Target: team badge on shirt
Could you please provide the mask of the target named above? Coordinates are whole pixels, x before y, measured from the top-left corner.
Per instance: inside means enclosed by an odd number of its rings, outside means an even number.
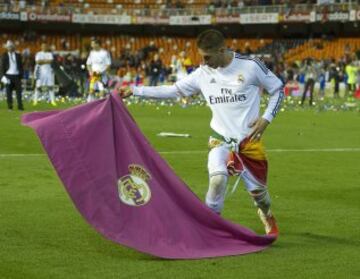
[[[142,206],[148,203],[151,198],[151,193],[150,188],[147,181],[151,179],[151,175],[140,165],[132,164],[128,167],[130,174],[126,175],[122,177],[118,180],[118,187],[119,197],[122,202],[128,205],[133,206]]]
[[[241,74],[239,74],[238,77],[238,81],[242,83],[244,82],[244,76]]]

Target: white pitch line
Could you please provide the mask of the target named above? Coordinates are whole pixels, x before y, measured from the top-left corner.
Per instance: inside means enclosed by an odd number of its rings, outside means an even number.
[[[359,152],[360,150],[360,148],[325,148],[323,149],[267,149],[267,151],[272,152]]]
[[[0,158],[5,157],[36,157],[45,156],[45,154],[34,154],[27,153],[23,154],[0,154]]]
[[[272,153],[289,152],[360,152],[360,148],[326,148],[322,149],[266,149],[265,148],[266,152]],[[198,151],[200,150],[194,150],[192,151],[168,151],[158,152],[161,154],[191,154],[202,153],[206,153],[209,151],[204,150]]]
[[[295,152],[360,152],[360,148],[324,148],[322,149],[267,149],[266,151],[270,153]],[[163,154],[199,154],[206,153],[209,151],[205,150],[182,150],[178,151],[161,151],[158,153]],[[23,153],[25,154],[0,154],[0,158],[15,157],[38,157],[45,156],[45,154],[38,153],[38,154],[30,154]]]

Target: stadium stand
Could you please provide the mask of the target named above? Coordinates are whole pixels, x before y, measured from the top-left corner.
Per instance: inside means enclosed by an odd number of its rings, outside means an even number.
[[[152,42],[159,49],[162,59],[165,64],[170,64],[172,55],[175,55],[184,50],[196,66],[200,63],[200,58],[196,49],[196,42],[195,38],[167,37],[142,37],[120,36],[112,36],[104,35],[102,36],[97,36],[102,42],[104,47],[111,51],[114,56],[120,56],[122,51],[127,49],[131,52],[135,52],[146,47]],[[27,39],[27,34],[3,34],[0,40],[0,44],[4,44],[9,39],[14,41],[18,50],[22,51],[26,49],[32,54],[36,53],[39,49],[42,41],[46,42],[51,46],[53,50],[62,51],[68,51],[72,50],[85,51],[90,44],[91,36],[69,35],[49,35],[35,36],[35,38]],[[260,48],[272,42],[270,39],[246,39],[228,38],[227,43],[228,47],[243,53],[251,53],[255,52]]]
[[[113,63],[112,68],[113,77],[121,78],[129,74],[147,76],[149,65],[154,54],[159,54],[164,68],[164,82],[171,81],[175,62],[182,60],[188,73],[201,62],[196,46],[196,35],[211,24],[226,34],[227,38],[226,43],[229,48],[246,55],[255,55],[262,59],[268,67],[284,80],[305,78],[304,66],[309,62],[309,58],[317,60],[315,65],[319,76],[327,76],[322,80],[331,81],[331,68],[339,71],[339,79],[346,80],[345,66],[354,61],[360,47],[360,38],[356,38],[357,23],[360,19],[360,7],[355,2],[329,5],[312,5],[317,1],[291,1],[201,0],[75,0],[23,0],[0,3],[0,9],[5,10],[3,17],[4,26],[0,38],[0,44],[4,44],[9,39],[15,42],[17,50],[22,52],[29,62],[40,48],[41,42],[47,42],[62,62],[66,62],[67,56],[75,56],[68,60],[76,59],[81,68],[81,75],[86,75],[85,59],[89,55],[91,36],[96,36],[102,43],[102,47],[110,51]],[[341,36],[330,33],[336,23],[336,30],[353,31]],[[320,22],[327,26],[328,34],[324,34],[316,27]],[[193,20],[193,15],[206,15],[207,21]],[[171,15],[185,15],[177,23]],[[288,33],[294,30],[299,39],[293,37]],[[14,12],[25,11],[23,13],[11,14],[9,10]],[[106,19],[108,14],[112,14],[110,20]],[[301,24],[308,28],[299,28]],[[25,6],[19,2],[26,2]],[[146,20],[140,21],[143,16]],[[31,79],[31,66],[29,75]]]
[[[292,62],[298,60],[303,60],[310,57],[317,60],[326,59],[333,59],[338,60],[354,52],[360,48],[360,38],[339,38],[331,40],[317,39],[309,40],[304,44],[300,45],[294,48],[287,51],[285,58],[288,62]]]
[[[264,44],[264,46],[257,49],[256,53],[288,53],[289,51],[298,47],[305,43],[307,41],[304,39],[277,39],[275,40],[274,40],[270,43]]]

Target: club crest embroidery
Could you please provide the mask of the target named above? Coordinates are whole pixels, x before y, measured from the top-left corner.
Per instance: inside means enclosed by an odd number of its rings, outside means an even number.
[[[241,74],[239,74],[238,77],[238,82],[239,82],[243,83],[244,81],[244,76]]]
[[[118,191],[120,200],[124,203],[131,206],[142,206],[146,204],[150,201],[151,197],[151,191],[147,182],[151,179],[151,175],[140,165],[132,164],[128,166],[129,174],[122,177],[118,180]]]

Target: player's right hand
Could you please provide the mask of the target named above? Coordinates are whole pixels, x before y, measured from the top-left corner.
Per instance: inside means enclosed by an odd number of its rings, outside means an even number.
[[[119,96],[120,94],[121,98],[127,98],[131,96],[132,94],[133,96],[133,93],[130,87],[126,86],[127,87],[123,86],[125,87],[121,87],[119,91]]]

